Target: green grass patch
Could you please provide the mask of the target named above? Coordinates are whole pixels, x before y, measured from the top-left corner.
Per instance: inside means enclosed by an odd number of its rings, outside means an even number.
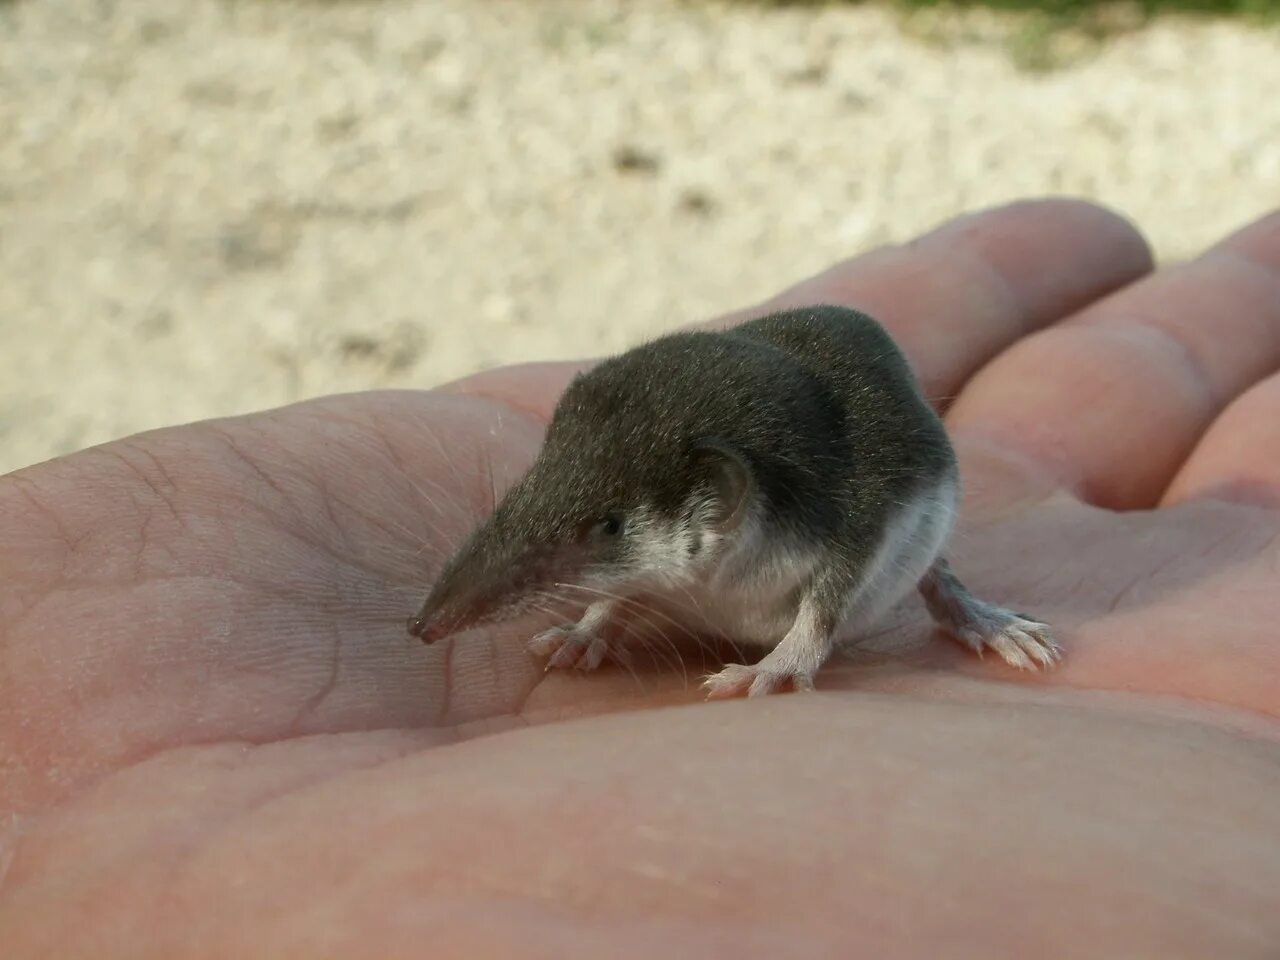
[[[883,0],[887,5],[911,9],[947,7],[956,9],[973,8],[1032,13],[1070,19],[1096,15],[1105,8],[1120,6],[1113,0]],[[1273,19],[1280,16],[1280,0],[1132,0],[1122,5],[1133,8],[1146,17],[1169,13],[1238,17],[1257,17]],[[785,7],[809,7],[866,4],[870,0],[739,0],[762,6]]]
[[[1143,27],[1163,16],[1229,20],[1263,26],[1280,24],[1280,0],[732,0],[742,5],[781,9],[850,6],[880,6],[899,12],[905,32],[921,41],[945,48],[964,32],[961,22],[966,11],[987,11],[1001,15],[1007,29],[1004,46],[1013,64],[1029,72],[1046,72],[1069,66],[1096,53],[1108,39]]]

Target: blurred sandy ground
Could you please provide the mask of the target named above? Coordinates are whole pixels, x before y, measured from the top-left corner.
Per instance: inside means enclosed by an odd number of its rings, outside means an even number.
[[[1098,198],[1137,219],[1164,258],[1186,256],[1280,200],[1280,31],[1171,21],[1115,40],[1062,71],[1030,75],[1010,62],[1004,23],[980,12],[928,30],[865,6],[775,9],[655,0],[383,0],[295,3],[278,0],[0,0],[0,471],[156,425],[262,408],[317,394],[382,386],[424,386],[509,360],[589,355],[622,347],[661,329],[742,305],[848,254],[913,234],[959,211],[1024,195],[1065,192]]]

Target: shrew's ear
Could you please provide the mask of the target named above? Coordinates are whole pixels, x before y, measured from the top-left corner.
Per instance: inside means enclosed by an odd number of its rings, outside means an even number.
[[[716,438],[709,438],[700,441],[694,445],[694,459],[706,472],[711,482],[718,505],[717,522],[723,531],[727,532],[737,527],[743,521],[755,489],[755,479],[749,464],[732,446]]]

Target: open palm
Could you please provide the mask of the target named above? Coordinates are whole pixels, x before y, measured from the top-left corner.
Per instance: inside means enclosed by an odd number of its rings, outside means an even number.
[[[866,309],[890,327],[949,420],[968,490],[953,557],[976,593],[1051,621],[1067,652],[1062,668],[1034,678],[967,655],[932,633],[918,602],[819,675],[818,692],[712,705],[700,702],[701,649],[643,650],[631,670],[545,675],[517,625],[424,648],[403,627],[448,553],[532,459],[551,408],[576,366],[548,363],[493,371],[434,391],[342,395],[255,415],[142,434],[0,479],[0,815],[0,940],[6,957],[449,956],[1031,956],[1068,943],[1083,955],[1262,956],[1280,940],[1280,627],[1280,215],[1253,224],[1196,261],[1150,275],[1147,249],[1127,225],[1093,206],[1045,200],[960,219],[915,242],[842,264],[756,309],[830,301]]]

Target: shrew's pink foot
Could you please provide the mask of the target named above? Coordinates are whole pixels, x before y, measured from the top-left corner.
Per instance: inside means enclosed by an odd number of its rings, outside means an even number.
[[[606,600],[591,604],[578,622],[554,627],[537,635],[530,641],[529,648],[535,655],[549,657],[544,670],[574,668],[586,671],[596,670],[606,658],[621,659],[622,650],[607,637],[616,635],[615,602]]]
[[[549,657],[544,669],[576,669],[588,671],[597,669],[611,653],[611,645],[604,637],[580,629],[576,623],[549,629],[535,636],[529,644],[530,650],[537,655]]]
[[[931,614],[940,627],[964,645],[981,656],[987,648],[993,650],[1013,667],[1026,670],[1049,668],[1062,661],[1062,650],[1053,637],[1047,624],[1010,610],[984,602],[974,597],[954,575],[945,560],[939,560],[921,582],[919,589]]]
[[[797,691],[812,690],[814,686],[812,673],[772,670],[764,661],[755,665],[730,664],[725,666],[720,672],[705,678],[703,685],[708,700],[733,698],[744,694],[750,697],[772,694],[790,688]]]

